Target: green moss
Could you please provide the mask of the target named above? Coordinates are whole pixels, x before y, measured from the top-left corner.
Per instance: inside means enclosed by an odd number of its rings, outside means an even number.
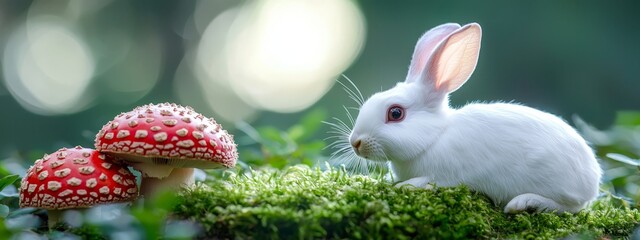
[[[557,238],[577,234],[588,234],[592,236],[626,237],[630,235],[640,218],[640,211],[614,207],[611,198],[604,198],[593,204],[592,208],[574,215],[534,214],[505,215],[481,194],[475,193],[464,187],[423,190],[410,187],[396,188],[381,180],[364,176],[351,176],[340,170],[323,171],[302,166],[295,166],[282,171],[254,171],[248,176],[232,176],[227,179],[200,185],[182,194],[174,210],[175,216],[199,222],[204,228],[206,238],[284,238],[289,239],[314,238],[389,239],[432,238],[436,239],[465,238]]]
[[[85,240],[106,240],[107,238],[97,227],[89,225],[84,225],[78,228],[71,228],[66,231],[70,233]]]

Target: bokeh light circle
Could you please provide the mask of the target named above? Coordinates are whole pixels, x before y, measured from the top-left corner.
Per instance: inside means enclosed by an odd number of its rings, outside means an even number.
[[[92,98],[86,97],[85,92],[91,81],[95,68],[95,62],[93,56],[81,37],[73,31],[71,27],[63,21],[57,18],[48,16],[43,16],[30,19],[22,26],[15,30],[10,37],[5,49],[3,59],[3,69],[6,87],[12,95],[23,107],[32,112],[44,115],[69,114],[82,110],[92,102]]]
[[[327,92],[339,74],[347,68],[361,50],[364,38],[364,19],[357,6],[352,1],[332,0],[313,0],[307,1],[283,0],[265,1],[267,0],[250,2],[238,8],[222,14],[211,22],[203,34],[198,52],[198,60],[211,81],[225,82],[243,100],[255,108],[279,112],[293,112],[303,110],[314,103]],[[229,26],[221,31],[220,25]],[[224,14],[231,17],[221,19]]]

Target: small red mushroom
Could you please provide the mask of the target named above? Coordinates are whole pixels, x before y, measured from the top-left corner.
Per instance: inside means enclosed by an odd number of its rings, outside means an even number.
[[[95,146],[98,151],[115,156],[117,160],[126,162],[143,174],[141,189],[142,195],[152,195],[161,187],[169,190],[193,184],[193,168],[201,168],[205,169],[234,167],[238,156],[233,137],[218,124],[214,119],[203,116],[190,107],[185,107],[172,103],[162,103],[160,104],[150,104],[138,107],[129,112],[119,114],[99,131],[96,137]]]
[[[127,167],[109,161],[109,157],[94,150],[78,146],[71,149],[62,148],[53,153],[35,161],[34,165],[29,168],[21,183],[19,198],[20,207],[30,207],[48,209],[49,227],[53,227],[58,222],[63,210],[68,209],[75,209],[88,208],[97,204],[107,203],[130,202],[136,199],[138,195],[138,190],[135,177]]]

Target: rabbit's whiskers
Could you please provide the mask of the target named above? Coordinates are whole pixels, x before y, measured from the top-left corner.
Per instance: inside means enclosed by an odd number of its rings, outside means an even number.
[[[334,150],[330,157],[330,160],[338,165],[343,165],[349,171],[353,173],[366,174],[366,175],[370,174],[372,170],[386,167],[386,164],[382,162],[371,162],[355,154],[350,143],[349,139],[355,120],[350,110],[358,110],[365,100],[361,92],[353,82],[348,77],[343,74],[342,76],[348,84],[346,84],[339,80],[337,82],[342,86],[344,90],[357,105],[359,107],[349,107],[343,106],[347,117],[347,121],[334,117],[331,122],[323,121],[323,122],[331,127],[331,130],[327,132],[332,135],[324,139],[327,141],[333,141],[324,148],[330,148]],[[380,153],[386,157],[386,153],[383,151]]]

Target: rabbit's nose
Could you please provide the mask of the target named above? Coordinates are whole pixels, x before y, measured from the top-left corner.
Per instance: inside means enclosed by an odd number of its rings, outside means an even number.
[[[359,149],[361,145],[361,140],[359,139],[357,140],[356,141],[351,143],[354,150],[357,154],[359,153]]]

